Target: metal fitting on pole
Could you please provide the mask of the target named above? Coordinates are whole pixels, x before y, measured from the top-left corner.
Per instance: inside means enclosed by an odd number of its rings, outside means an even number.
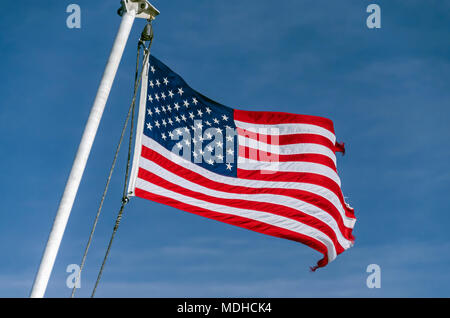
[[[146,0],[121,0],[121,4],[122,4],[121,8],[119,8],[118,13],[121,17],[123,13],[123,12],[127,12],[132,10],[136,12],[136,18],[142,18],[146,19],[150,21],[155,19],[155,18],[160,12],[150,3]]]

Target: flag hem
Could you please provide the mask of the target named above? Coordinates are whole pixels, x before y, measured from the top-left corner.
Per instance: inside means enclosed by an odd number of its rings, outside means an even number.
[[[147,98],[148,75],[149,65],[149,60],[148,58],[145,66],[144,64],[142,76],[140,96],[138,116],[137,126],[136,131],[135,144],[132,164],[132,168],[129,180],[128,189],[128,196],[135,196],[135,187],[139,165],[139,161],[141,153],[141,146],[140,148],[142,138],[145,120],[145,114]]]

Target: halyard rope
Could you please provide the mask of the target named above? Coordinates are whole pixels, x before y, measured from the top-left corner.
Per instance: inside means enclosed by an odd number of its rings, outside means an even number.
[[[151,24],[147,24],[145,30],[150,26],[151,37],[144,37],[142,34],[138,44],[137,52],[134,89],[132,101],[130,105],[117,147],[107,180],[90,234],[80,265],[80,267],[77,278],[79,281],[86,259],[87,255],[103,205],[109,186],[110,182],[116,163],[121,146],[130,117],[131,116],[130,132],[125,179],[122,197],[122,202],[106,252],[93,290],[91,296],[94,297],[98,285],[108,256],[111,248],[112,243],[120,223],[125,205],[128,203],[129,199],[127,195],[128,180],[131,157],[131,151],[134,127],[135,104],[137,91],[142,79],[143,71],[145,68],[150,51],[150,47],[153,39],[153,34]],[[144,49],[143,67],[139,76],[139,70],[140,50],[142,46]],[[77,284],[74,285],[71,296],[73,298],[75,294]],[[145,41],[149,41],[148,47],[145,47]]]

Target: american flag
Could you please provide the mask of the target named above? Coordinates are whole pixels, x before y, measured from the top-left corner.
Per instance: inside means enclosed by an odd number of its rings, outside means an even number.
[[[336,169],[336,151],[343,151],[343,145],[336,142],[332,120],[321,117],[278,112],[237,110],[217,103],[188,86],[184,80],[154,56],[150,56],[143,78],[135,150],[129,188],[129,195],[151,200],[199,215],[261,233],[303,243],[323,254],[323,258],[312,269],[324,266],[353,245],[354,238],[352,232],[356,220],[353,209],[345,202],[341,189],[341,182]]]

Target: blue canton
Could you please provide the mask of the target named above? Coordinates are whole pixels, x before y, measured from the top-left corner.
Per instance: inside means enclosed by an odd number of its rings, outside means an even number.
[[[219,104],[189,87],[184,80],[155,57],[150,55],[149,62],[149,69],[144,134],[156,141],[168,150],[212,172],[223,175],[237,177],[237,157],[238,146],[232,108]]]

